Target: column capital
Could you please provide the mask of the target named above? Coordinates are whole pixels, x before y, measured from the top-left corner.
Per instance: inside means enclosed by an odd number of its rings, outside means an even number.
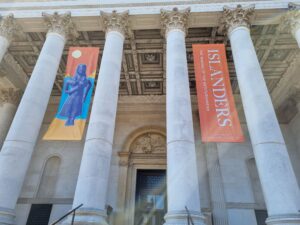
[[[48,33],[57,33],[61,35],[67,39],[75,39],[78,37],[78,33],[74,24],[71,19],[71,13],[69,12],[62,14],[58,14],[58,12],[54,12],[54,14],[42,13],[43,16],[48,28]]]
[[[180,30],[185,33],[186,36],[188,32],[188,21],[190,13],[190,7],[187,8],[182,10],[178,10],[178,8],[174,8],[172,11],[161,9],[161,18],[162,34],[163,36],[167,35],[170,31],[175,29]]]
[[[119,13],[118,14],[116,10],[113,10],[112,13],[107,13],[103,11],[100,11],[101,15],[103,19],[103,23],[105,32],[107,33],[111,31],[116,31],[120,33],[125,37],[127,35],[129,35],[129,21],[128,23],[129,12],[128,10],[123,12]]]
[[[6,37],[5,38],[9,41],[7,42],[11,42],[13,39],[15,35],[19,35],[21,31],[21,27],[17,24],[13,14],[10,14],[6,16],[1,18],[0,23],[0,36]]]
[[[289,3],[288,5],[289,11],[282,17],[282,21],[283,27],[289,26],[291,32],[294,37],[296,32],[299,28],[300,30],[300,5],[293,3]]]
[[[4,89],[0,89],[0,104],[9,103],[14,104],[12,105],[16,105],[18,104],[22,94],[22,91],[18,89],[8,88],[2,88]]]
[[[254,5],[252,5],[245,7],[240,6],[242,5],[237,5],[236,9],[231,7],[225,6],[223,9],[223,14],[220,19],[220,22],[219,31],[222,32],[229,34],[236,28],[239,27],[243,27],[250,28],[252,19],[254,14]]]

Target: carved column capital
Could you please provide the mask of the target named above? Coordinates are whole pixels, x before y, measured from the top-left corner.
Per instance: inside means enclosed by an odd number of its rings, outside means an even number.
[[[190,7],[183,10],[179,10],[176,8],[175,7],[172,11],[166,10],[161,9],[161,20],[162,34],[163,36],[168,34],[168,32],[175,29],[180,30],[185,33],[186,36],[188,32],[188,23],[190,12]]]
[[[111,12],[113,13],[108,13],[101,11],[101,16],[102,16],[104,28],[106,33],[110,32],[111,31],[116,31],[120,33],[125,37],[125,36],[129,35],[129,21],[128,23],[129,12],[128,10],[124,12],[120,13],[117,13],[115,10]]]
[[[18,89],[19,90],[16,90],[12,88],[2,88],[4,89],[0,89],[0,104],[10,103],[14,105],[18,105],[20,99],[22,94],[22,91]]]
[[[220,24],[219,31],[222,32],[229,34],[236,28],[239,27],[245,27],[250,28],[252,19],[254,14],[254,5],[251,5],[247,7],[242,7],[241,5],[237,5],[237,7],[233,8],[225,6],[223,9],[223,14],[221,18],[220,19]]]
[[[281,27],[285,27],[287,26],[289,27],[291,32],[294,37],[296,32],[299,28],[300,30],[300,5],[293,3],[289,3],[289,10],[282,18],[282,22],[283,26]]]
[[[59,14],[56,12],[53,14],[43,13],[44,21],[46,22],[48,29],[48,33],[57,33],[61,35],[67,39],[75,39],[78,37],[78,33],[74,24],[71,19],[71,13],[69,12],[63,14]]]
[[[21,29],[21,27],[17,24],[13,14],[8,14],[10,15],[1,18],[0,23],[0,36],[6,37],[5,38],[9,41],[7,42],[11,42],[13,39],[15,35],[20,35]]]

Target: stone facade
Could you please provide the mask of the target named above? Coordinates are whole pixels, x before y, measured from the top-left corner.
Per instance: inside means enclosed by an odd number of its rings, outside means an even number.
[[[4,0],[0,0],[0,61],[0,146],[4,146],[0,152],[0,224],[26,225],[32,204],[52,204],[49,224],[80,203],[84,203],[75,220],[75,224],[134,225],[137,175],[139,170],[166,170],[175,175],[167,179],[168,210],[165,219],[167,224],[186,224],[185,205],[191,210],[190,214],[196,225],[259,225],[260,215],[265,220],[269,212],[267,224],[293,225],[300,224],[300,201],[299,197],[300,173],[300,110],[299,95],[300,79],[298,75],[300,64],[300,31],[299,2],[258,1],[253,4],[245,0],[241,6],[232,1],[221,0],[211,1],[141,1],[102,0],[100,7],[98,1],[20,1],[16,4]],[[231,84],[246,141],[242,143],[205,143],[201,141],[192,52],[192,43],[226,43]],[[61,91],[68,46],[98,46],[101,50],[99,78],[93,101],[93,105],[82,141],[44,141],[42,138],[56,112]],[[180,97],[172,84],[179,79]],[[112,214],[107,217],[107,205],[113,208]],[[172,76],[179,71],[186,76]],[[257,96],[257,102],[251,102],[253,95]],[[246,92],[250,84],[254,92]],[[24,94],[19,104],[19,98],[22,89]],[[184,147],[185,154],[176,151]],[[101,153],[95,158],[93,152]],[[280,123],[276,120],[275,109]],[[262,114],[257,113],[263,107]],[[91,175],[95,180],[87,179]],[[50,55],[56,59],[49,60]]]

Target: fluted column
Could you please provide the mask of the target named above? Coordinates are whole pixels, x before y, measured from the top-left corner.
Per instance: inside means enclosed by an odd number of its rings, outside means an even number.
[[[259,175],[269,216],[266,222],[268,224],[293,225],[300,224],[299,206],[300,198],[299,190],[296,179],[288,154],[286,147],[280,128],[264,78],[250,35],[250,20],[254,12],[254,7],[243,8],[239,6],[236,8],[224,8],[223,16],[221,22],[222,26],[227,32],[230,40],[235,67],[247,124],[252,144]]]
[[[6,136],[16,111],[20,96],[21,96],[21,91],[19,90],[15,90],[12,88],[8,88],[4,89],[0,89],[0,149],[1,149]]]
[[[18,26],[14,18],[13,14],[9,14],[8,16],[3,17],[0,21],[0,62],[1,62],[9,46],[11,41],[13,40],[14,36],[20,34],[20,30],[21,30],[20,26]]]
[[[102,225],[107,224],[106,219],[106,211],[105,209],[107,189],[108,185],[112,151],[112,147],[118,98],[122,57],[123,53],[123,45],[127,28],[127,24],[128,12],[118,14],[115,11],[111,13],[101,13],[106,31],[106,39],[96,88],[84,148],[74,199],[73,206],[74,207],[82,203],[83,207],[77,213],[75,224],[93,224]]]
[[[204,223],[203,217],[201,213],[201,208],[199,192],[199,185],[197,173],[196,157],[191,106],[188,71],[187,64],[185,41],[185,37],[187,30],[188,19],[189,13],[189,9],[178,11],[176,8],[172,11],[161,11],[161,15],[163,30],[167,44],[167,98],[167,107],[166,111],[167,123],[167,187],[168,211],[165,217],[166,224],[179,225],[187,225],[187,214],[184,206],[188,208],[195,224],[199,225]]]
[[[72,24],[70,14],[58,15],[57,13],[53,15],[45,15],[45,19],[49,27],[46,39],[27,86],[24,93],[0,153],[0,224],[15,224],[14,217],[14,211],[21,189],[31,158],[47,106],[62,54],[67,36],[74,34],[74,28]]]
[[[292,34],[295,38],[298,44],[298,45],[300,49],[300,5],[293,3],[289,3],[289,11],[284,15],[282,20],[283,20],[284,25],[288,25],[289,28]]]

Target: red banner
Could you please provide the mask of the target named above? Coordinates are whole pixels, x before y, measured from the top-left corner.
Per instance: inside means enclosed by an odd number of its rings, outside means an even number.
[[[232,93],[227,64],[225,48],[224,44],[195,44],[193,46],[194,62],[199,112],[200,116],[201,134],[203,142],[244,142],[244,137],[241,128]]]

